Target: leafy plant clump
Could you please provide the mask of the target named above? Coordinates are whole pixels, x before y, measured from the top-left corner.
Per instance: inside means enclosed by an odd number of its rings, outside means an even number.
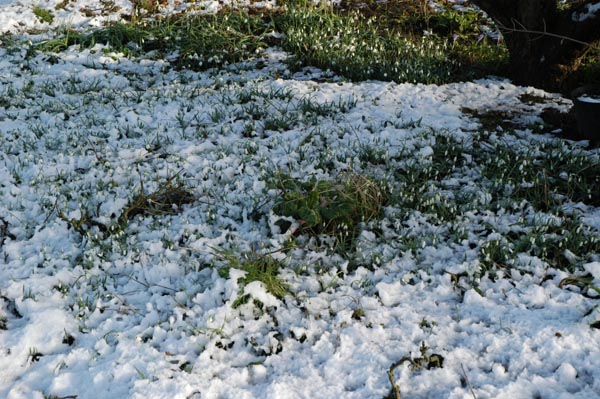
[[[149,194],[145,193],[143,185],[141,186],[139,194],[135,196],[121,214],[119,218],[119,223],[124,223],[137,215],[159,215],[172,214],[176,213],[181,206],[191,203],[194,199],[193,194],[181,184],[175,181],[171,178],[159,186],[157,190]]]
[[[320,180],[313,178],[305,182],[283,175],[278,184],[282,194],[282,198],[274,207],[274,212],[282,216],[292,217],[300,223],[299,233],[306,232],[313,235],[325,234],[336,238],[346,248],[358,234],[360,224],[365,223],[379,216],[389,197],[380,183],[365,176],[355,174],[349,176],[342,182],[335,182]]]
[[[283,263],[268,254],[260,254],[254,252],[240,255],[230,251],[218,250],[217,255],[221,260],[225,262],[225,265],[219,269],[219,274],[223,277],[228,278],[231,269],[238,269],[246,272],[246,275],[238,280],[241,285],[241,293],[232,305],[235,308],[249,302],[250,298],[249,294],[243,294],[243,287],[254,281],[260,281],[264,286],[265,290],[276,298],[281,299],[289,293],[288,286],[278,275],[279,271],[283,267]]]
[[[87,34],[66,31],[59,38],[40,43],[37,48],[42,51],[58,52],[72,45],[79,45],[86,48],[91,47],[98,43],[108,45],[114,50],[129,56],[136,56],[153,51],[157,51],[168,59],[178,67],[184,67],[196,70],[203,70],[213,67],[220,67],[255,57],[267,47],[267,39],[268,26],[260,15],[251,15],[243,10],[228,10],[213,15],[175,16],[170,18],[137,22],[117,23]]]
[[[483,166],[482,175],[489,180],[494,198],[501,205],[503,198],[510,198],[513,202],[516,198],[527,200],[535,209],[545,211],[559,206],[566,200],[583,203],[594,206],[600,206],[600,159],[580,151],[570,149],[566,144],[556,143],[547,144],[543,143],[531,146],[524,150],[516,150],[515,146],[497,141],[482,162]]]
[[[429,354],[429,348],[423,340],[420,347],[419,346],[420,357],[414,357],[411,355],[403,357],[403,358],[391,365],[387,373],[390,383],[392,387],[390,393],[384,398],[395,399],[401,399],[401,390],[396,381],[394,374],[395,369],[405,363],[409,363],[409,368],[414,372],[420,371],[425,368],[428,370],[435,368],[443,368],[444,358],[441,354],[433,353]]]
[[[32,12],[33,10],[34,15],[37,17],[40,22],[51,24],[54,20],[54,16],[52,12],[51,11],[38,6],[34,6]]]
[[[381,32],[378,26],[380,21],[375,17],[366,18],[357,12],[352,12],[347,15],[340,15],[320,7],[291,7],[281,21],[281,29],[286,35],[283,44],[284,49],[294,54],[297,65],[311,65],[334,71],[353,80],[378,79],[400,82],[441,83],[449,81],[456,66],[447,56],[448,44],[445,40],[425,36],[418,40],[407,38],[397,31]]]
[[[61,210],[58,213],[59,218],[68,224],[68,226],[81,235],[86,236],[94,235],[95,231],[101,233],[100,237],[104,239],[115,233],[122,231],[129,221],[138,215],[168,215],[177,213],[183,205],[189,204],[194,201],[194,196],[183,184],[176,182],[172,178],[159,185],[157,189],[150,193],[146,193],[142,184],[138,193],[133,197],[117,219],[116,224],[106,225],[98,221],[91,211],[82,208],[80,217],[71,218]]]
[[[521,232],[511,231],[503,234],[498,233],[496,238],[484,242],[480,247],[480,265],[483,273],[490,272],[492,279],[495,279],[495,271],[501,270],[515,269],[528,274],[527,266],[519,259],[519,255],[538,258],[558,269],[573,272],[586,261],[593,259],[593,255],[600,253],[600,236],[596,230],[586,225],[575,215],[564,214],[560,216],[556,215],[551,221],[533,221],[529,223],[523,223],[520,227]]]
[[[432,140],[430,155],[415,160],[411,159],[403,161],[395,172],[396,179],[399,184],[395,201],[405,209],[433,215],[439,220],[452,220],[463,211],[462,206],[468,206],[468,198],[463,199],[460,194],[449,198],[447,188],[444,183],[446,179],[451,178],[453,174],[458,172],[463,173],[465,168],[472,167],[464,155],[468,152],[467,144],[448,133],[448,132],[428,132]]]

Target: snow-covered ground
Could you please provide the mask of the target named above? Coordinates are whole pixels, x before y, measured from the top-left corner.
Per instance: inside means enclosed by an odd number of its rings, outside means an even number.
[[[118,21],[125,17],[130,17],[134,11],[134,4],[140,5],[137,9],[141,17],[146,16],[146,9],[151,8],[150,4],[159,4],[157,11],[158,15],[167,15],[177,13],[212,13],[224,7],[247,7],[251,3],[252,7],[270,9],[278,5],[275,0],[258,1],[240,0],[143,0],[135,1],[121,0],[0,0],[0,33],[7,32],[20,32],[33,29],[40,30],[59,27],[66,27],[76,29],[83,29],[101,26],[108,21]],[[54,17],[51,23],[41,21],[33,12],[36,7],[51,11]]]
[[[475,166],[460,168],[443,182],[451,193],[458,186],[475,197],[457,223],[465,239],[448,241],[450,227],[419,212],[388,205],[382,218],[368,223],[358,239],[354,271],[348,272],[348,259],[306,238],[288,252],[290,233],[281,231],[272,207],[282,197],[271,183],[281,172],[300,179],[340,180],[351,171],[394,183],[394,174],[409,162],[430,163],[437,132],[452,137],[472,149],[480,124],[461,109],[520,111],[524,125],[539,125],[542,107],[569,108],[570,100],[498,79],[436,86],[376,82],[350,83],[328,78],[318,70],[290,73],[280,50],[268,50],[258,69],[254,60],[222,71],[174,71],[166,61],[130,60],[101,45],[82,50],[74,47],[53,57],[0,45],[0,398],[109,398],[384,398],[391,390],[388,372],[392,364],[409,358],[393,370],[394,380],[405,398],[600,398],[600,331],[589,326],[600,318],[595,292],[558,284],[571,274],[551,267],[536,256],[520,255],[520,270],[498,270],[499,278],[479,274],[481,249],[497,237],[525,229],[523,220],[560,223],[559,216],[531,210],[526,204],[491,212],[487,193],[478,191],[481,171]],[[137,215],[122,232],[104,236],[98,225],[112,226],[137,192],[152,192],[171,178],[192,192],[194,200],[166,215]],[[289,294],[278,300],[258,282],[241,286],[242,271],[233,269],[225,276],[223,251],[241,258],[246,254],[267,252],[287,266],[278,275],[288,286]],[[47,28],[31,13],[35,4],[52,10],[60,1],[0,0],[0,30],[16,32]],[[109,2],[73,0],[57,13],[54,25],[96,26],[116,13],[86,15],[82,8],[108,7]],[[525,128],[512,135],[489,131],[487,140],[525,149],[553,142],[551,135],[535,135]],[[587,225],[586,234],[599,236],[600,208],[579,203],[568,205]],[[581,274],[590,273],[592,286],[600,287],[600,256],[594,253],[582,262]],[[301,110],[306,101],[336,109],[331,115],[310,115]],[[97,223],[84,237],[73,226],[87,215]],[[268,118],[288,122],[280,131],[265,128]],[[261,302],[232,306],[242,292]],[[546,97],[545,103],[524,104],[522,95]],[[598,162],[599,151],[573,148]],[[169,1],[164,10],[185,8],[186,2]],[[206,0],[193,6],[208,9],[220,3]],[[380,162],[364,161],[364,153],[376,153]],[[117,0],[111,6],[130,9],[129,1]]]

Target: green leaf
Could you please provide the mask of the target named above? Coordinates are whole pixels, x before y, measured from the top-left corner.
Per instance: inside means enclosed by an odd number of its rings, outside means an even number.
[[[304,206],[298,210],[298,215],[300,219],[304,220],[309,227],[315,227],[319,225],[323,220],[321,214],[315,209]]]

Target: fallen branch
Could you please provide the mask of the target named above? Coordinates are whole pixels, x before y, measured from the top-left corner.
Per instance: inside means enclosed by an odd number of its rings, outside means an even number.
[[[396,368],[402,364],[402,363],[407,360],[404,358],[400,360],[391,365],[391,366],[387,373],[392,389],[389,396],[388,397],[392,399],[402,399],[401,397],[401,393],[400,388],[395,382],[394,372]]]

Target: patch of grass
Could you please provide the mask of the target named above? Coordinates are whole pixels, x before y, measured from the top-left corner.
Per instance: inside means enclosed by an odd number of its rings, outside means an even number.
[[[292,217],[300,223],[299,233],[306,232],[313,235],[325,234],[334,237],[344,248],[348,248],[354,238],[358,235],[360,224],[365,223],[379,216],[388,199],[388,195],[380,183],[368,177],[357,174],[343,176],[340,182],[335,182],[320,180],[313,178],[305,182],[285,175],[281,175],[276,185],[281,191],[282,198],[274,205],[274,212],[282,216]]]
[[[514,253],[526,253],[540,258],[558,269],[574,271],[579,266],[587,261],[591,255],[600,253],[600,235],[598,231],[583,223],[577,215],[563,214],[554,222],[535,222],[528,228],[526,233],[514,240],[512,245]]]
[[[472,198],[465,193],[455,192],[447,187],[444,182],[454,174],[462,172],[468,167],[473,167],[468,157],[469,150],[466,144],[447,132],[427,132],[431,142],[429,149],[422,149],[423,157],[414,157],[408,153],[402,155],[398,166],[394,173],[397,184],[393,198],[394,203],[409,212],[417,211],[432,216],[439,221],[451,221],[463,212],[468,209]]]
[[[125,223],[137,215],[160,215],[173,214],[177,213],[181,206],[192,203],[194,199],[193,194],[182,184],[171,178],[159,186],[158,189],[150,193],[146,193],[142,184],[140,191],[130,202],[120,215],[119,220],[120,223]]]
[[[66,9],[66,8],[71,0],[62,0],[61,2],[56,4],[55,9],[56,10]]]
[[[482,174],[489,182],[495,200],[500,205],[506,201],[527,200],[535,209],[545,211],[554,208],[567,200],[574,202],[581,202],[595,206],[600,206],[600,159],[583,151],[571,149],[568,145],[561,142],[541,143],[518,147],[501,141],[495,143],[485,153],[481,160],[483,165]]]
[[[51,11],[38,6],[34,6],[32,12],[33,10],[34,15],[37,17],[40,22],[51,24],[54,20],[54,15]]]
[[[398,31],[380,31],[378,26],[380,22],[377,17],[366,17],[357,12],[351,12],[346,15],[341,15],[322,7],[290,7],[287,13],[278,20],[281,31],[285,33],[283,48],[295,55],[292,63],[301,66],[310,65],[334,71],[353,80],[377,79],[401,82],[442,83],[448,81],[456,65],[447,58],[448,45],[447,41],[432,37],[424,37],[419,40],[412,39],[402,36]]]
[[[450,58],[454,60],[460,67],[454,70],[453,79],[458,81],[465,80],[471,80],[485,77],[490,75],[505,76],[509,73],[508,66],[509,56],[508,49],[501,43],[495,43],[486,36],[482,36],[475,39],[471,38],[458,38],[453,40],[450,52]]]
[[[507,72],[508,60],[508,52],[503,42],[491,38],[486,32],[497,30],[492,22],[483,12],[471,9],[464,9],[458,10],[447,4],[436,4],[437,10],[432,9],[429,2],[419,1],[390,0],[385,2],[372,1],[345,0],[335,9],[340,13],[347,16],[356,11],[366,18],[375,18],[377,22],[376,27],[381,35],[385,35],[389,32],[396,32],[402,36],[414,39],[423,36],[424,32],[432,38],[439,41],[444,40],[449,44],[447,56],[457,67],[453,69],[451,80],[475,79],[489,75],[502,75]]]
[[[169,59],[178,67],[185,67],[196,70],[202,70],[214,67],[219,67],[255,57],[267,47],[266,38],[269,26],[263,17],[240,10],[227,10],[214,15],[200,15],[185,17],[180,16],[150,21],[123,23],[118,23],[97,30],[89,34],[76,34],[72,32],[65,32],[56,39],[41,43],[37,48],[43,51],[60,51],[73,44],[78,44],[83,47],[91,47],[97,43],[109,45],[112,49],[128,56],[136,56],[145,52],[158,51]]]
[[[513,264],[514,256],[514,250],[508,245],[507,241],[500,238],[496,238],[486,241],[481,244],[479,249],[480,255],[480,260],[481,268],[483,273],[478,273],[477,279],[484,273],[488,272],[493,281],[495,278],[495,271],[498,269],[508,269]]]
[[[209,67],[217,67],[249,59],[257,56],[267,47],[266,36],[269,30],[267,22],[259,15],[249,14],[242,10],[230,10],[212,16],[200,17],[194,20],[181,20],[176,22],[172,28],[167,26],[161,30],[158,36],[169,36],[177,38],[175,44],[179,50],[178,65],[196,69],[205,69]]]
[[[478,286],[484,277],[493,281],[499,278],[510,278],[514,271],[531,275],[533,265],[542,263],[549,267],[574,273],[600,253],[600,232],[581,217],[578,210],[569,210],[575,203],[597,207],[600,202],[600,160],[595,152],[582,149],[561,141],[519,137],[516,133],[506,133],[500,137],[479,135],[464,139],[442,132],[427,132],[418,156],[414,155],[417,150],[409,145],[387,160],[387,169],[394,170],[395,186],[390,201],[390,211],[394,216],[388,227],[395,231],[394,240],[403,252],[409,251],[418,257],[422,248],[442,244],[475,250],[478,262],[472,270],[451,275],[456,287],[463,291],[471,288],[483,295]],[[490,214],[510,220],[510,226],[485,222]],[[466,176],[470,176],[468,185],[461,183]]]
[[[78,45],[83,48],[93,47],[96,43],[105,44],[117,51],[129,56],[137,55],[141,52],[142,46],[146,39],[150,37],[150,33],[144,29],[130,24],[117,23],[110,26],[95,31],[91,33],[82,33],[69,29],[63,29],[56,34],[53,38],[35,44],[35,50],[52,53],[61,52],[74,45]]]
[[[354,98],[350,98],[346,99],[340,98],[336,101],[327,102],[323,103],[319,103],[309,98],[302,98],[297,107],[297,109],[303,114],[308,116],[327,117],[333,117],[340,113],[345,113],[356,106],[357,100]]]
[[[236,9],[225,9],[213,15],[173,15],[167,18],[142,19],[138,17],[156,12],[157,2],[136,2],[131,22],[114,24],[87,34],[67,32],[37,46],[41,51],[60,51],[73,44],[90,47],[97,43],[108,44],[114,50],[129,56],[135,56],[145,52],[157,51],[177,66],[198,70],[223,66],[256,57],[267,47],[280,44],[293,55],[292,65],[301,66],[310,65],[330,70],[354,80],[377,79],[401,82],[440,83],[499,72],[499,65],[504,65],[507,58],[505,48],[489,41],[479,27],[486,23],[478,12],[459,12],[449,8],[437,14],[425,7],[410,8],[406,4],[386,7],[385,11],[378,10],[379,5],[374,3],[367,7],[349,6],[346,11],[296,0],[284,10],[254,12]],[[424,29],[431,33],[422,35]]]
[[[292,117],[286,113],[280,113],[279,115],[275,115],[267,116],[263,121],[263,129],[266,131],[270,130],[273,131],[277,131],[281,132],[289,130],[297,123],[297,117]]]
[[[533,221],[529,223],[523,223],[513,230],[503,233],[496,232],[479,246],[479,266],[471,273],[451,274],[455,286],[464,292],[467,287],[473,289],[483,296],[483,292],[479,288],[479,282],[484,275],[493,281],[503,276],[510,277],[512,269],[522,274],[531,274],[530,265],[519,257],[525,255],[542,260],[550,267],[574,273],[584,264],[600,252],[600,234],[591,227],[586,225],[575,215],[564,215],[560,218],[555,218],[551,221]],[[576,283],[582,282],[577,279]]]
[[[18,52],[22,49],[21,44],[17,38],[13,34],[9,32],[5,32],[0,34],[0,46],[6,50],[7,54],[13,54]],[[4,102],[3,96],[0,96],[0,105]]]
[[[106,44],[115,50],[128,56],[140,54],[142,50],[150,51],[158,46],[152,39],[152,30],[142,25],[117,23],[110,26],[95,31],[87,35],[78,37],[74,37],[73,41],[78,41],[82,47],[92,47],[96,44]]]
[[[595,286],[593,283],[595,279],[592,275],[588,273],[587,275],[581,276],[572,276],[562,279],[558,286],[561,288],[565,288],[569,286],[574,286],[578,288],[583,295],[592,298],[596,299],[600,298],[600,287]],[[596,328],[600,328],[600,320],[592,324],[598,324],[592,327]]]
[[[222,277],[228,277],[230,268],[246,271],[246,275],[238,280],[242,287],[241,292],[243,292],[243,287],[251,282],[258,281],[264,285],[266,291],[275,297],[281,299],[289,293],[287,284],[278,277],[279,270],[284,267],[283,263],[268,254],[261,254],[253,252],[240,255],[230,251],[217,251],[218,257],[226,264],[218,271]],[[234,302],[232,306],[236,308],[248,302],[251,298],[247,295],[241,294]]]
[[[486,27],[491,30],[496,30],[492,22],[480,11],[469,9],[459,10],[445,5],[441,11],[428,13],[424,19],[425,23],[423,30],[428,30],[437,35],[451,41],[450,57],[461,66],[455,72],[455,79],[473,79],[491,74],[502,75],[508,73],[508,51],[502,41],[491,39],[482,27]],[[416,26],[421,25],[416,20]]]
[[[97,221],[94,212],[88,210],[84,207],[81,208],[79,217],[70,218],[64,211],[58,209],[58,217],[69,225],[68,226],[81,235],[85,237],[89,237],[95,240],[100,238],[104,239],[114,234],[122,231],[129,221],[138,215],[146,216],[169,215],[175,214],[180,211],[181,206],[194,202],[194,195],[181,183],[177,181],[173,177],[160,184],[156,190],[150,193],[146,192],[142,182],[139,192],[132,198],[116,220],[116,224],[106,225]]]
[[[58,217],[62,220],[67,223],[67,225],[82,236],[88,236],[93,233],[94,226],[99,232],[104,233],[108,233],[108,228],[103,224],[94,220],[93,216],[85,210],[82,211],[80,217],[70,218],[61,210],[58,211]]]

